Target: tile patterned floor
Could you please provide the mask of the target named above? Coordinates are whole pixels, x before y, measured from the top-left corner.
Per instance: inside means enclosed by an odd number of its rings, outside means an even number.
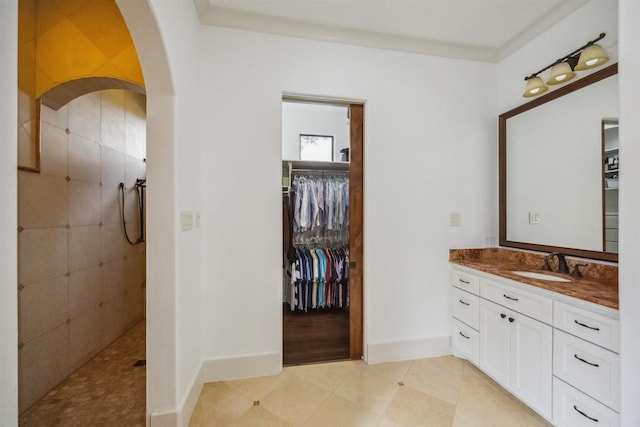
[[[146,369],[142,367],[133,367],[134,362],[145,359],[145,325],[143,321],[130,330],[65,380],[26,411],[20,415],[19,422],[21,427],[71,426],[145,426],[146,382]]]
[[[347,427],[449,426],[474,427],[478,426],[537,427],[550,425],[468,362],[451,356],[374,365],[353,361],[286,367],[280,375],[206,384],[203,389],[190,423],[191,427],[214,426],[249,427],[272,426]],[[145,324],[140,323],[63,382],[20,416],[20,426],[145,426],[145,368],[132,366],[135,361],[145,358]]]
[[[534,427],[551,425],[544,420],[469,363],[451,356],[412,361],[369,365],[359,361],[338,362],[285,368],[280,375],[274,376],[205,384],[190,423],[190,427],[216,426],[249,427],[270,426],[346,427],[449,426],[472,427],[479,426]]]

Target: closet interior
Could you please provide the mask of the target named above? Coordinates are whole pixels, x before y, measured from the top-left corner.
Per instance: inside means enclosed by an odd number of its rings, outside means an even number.
[[[283,230],[283,365],[292,365],[350,358],[350,296],[349,276],[350,272],[349,241],[350,232],[349,191],[349,148],[350,140],[349,107],[305,102],[283,101],[283,159],[282,176]]]

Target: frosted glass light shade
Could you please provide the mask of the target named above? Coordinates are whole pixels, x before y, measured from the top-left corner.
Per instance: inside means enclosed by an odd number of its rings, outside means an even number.
[[[576,73],[572,71],[571,66],[566,62],[562,62],[555,65],[551,70],[550,77],[546,84],[549,85],[554,85],[566,83],[575,77]]]
[[[527,80],[525,91],[523,94],[523,97],[534,97],[546,92],[548,88],[540,77],[534,77]]]
[[[603,64],[607,62],[609,58],[606,52],[601,46],[597,44],[592,45],[587,47],[581,52],[578,63],[574,69],[578,71],[594,68]]]

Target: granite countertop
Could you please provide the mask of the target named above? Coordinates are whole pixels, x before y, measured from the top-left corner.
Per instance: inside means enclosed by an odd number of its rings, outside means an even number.
[[[574,263],[588,264],[580,269],[583,275],[582,279],[576,279],[566,274],[557,274],[557,261],[555,257],[552,263],[553,272],[545,272],[541,270],[544,260],[544,255],[501,248],[487,248],[485,249],[451,249],[449,256],[450,263],[459,265],[534,286],[615,309],[619,309],[618,298],[618,268],[614,265],[589,262],[581,259],[577,262],[568,257],[567,262],[572,270]],[[541,272],[570,280],[570,282],[558,282],[524,277],[514,274],[513,271],[522,271]]]

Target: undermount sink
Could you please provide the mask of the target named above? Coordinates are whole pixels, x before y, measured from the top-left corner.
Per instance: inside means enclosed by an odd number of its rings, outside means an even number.
[[[512,271],[512,273],[524,277],[543,280],[561,282],[570,282],[571,280],[564,278],[551,275],[543,273],[526,271]]]

